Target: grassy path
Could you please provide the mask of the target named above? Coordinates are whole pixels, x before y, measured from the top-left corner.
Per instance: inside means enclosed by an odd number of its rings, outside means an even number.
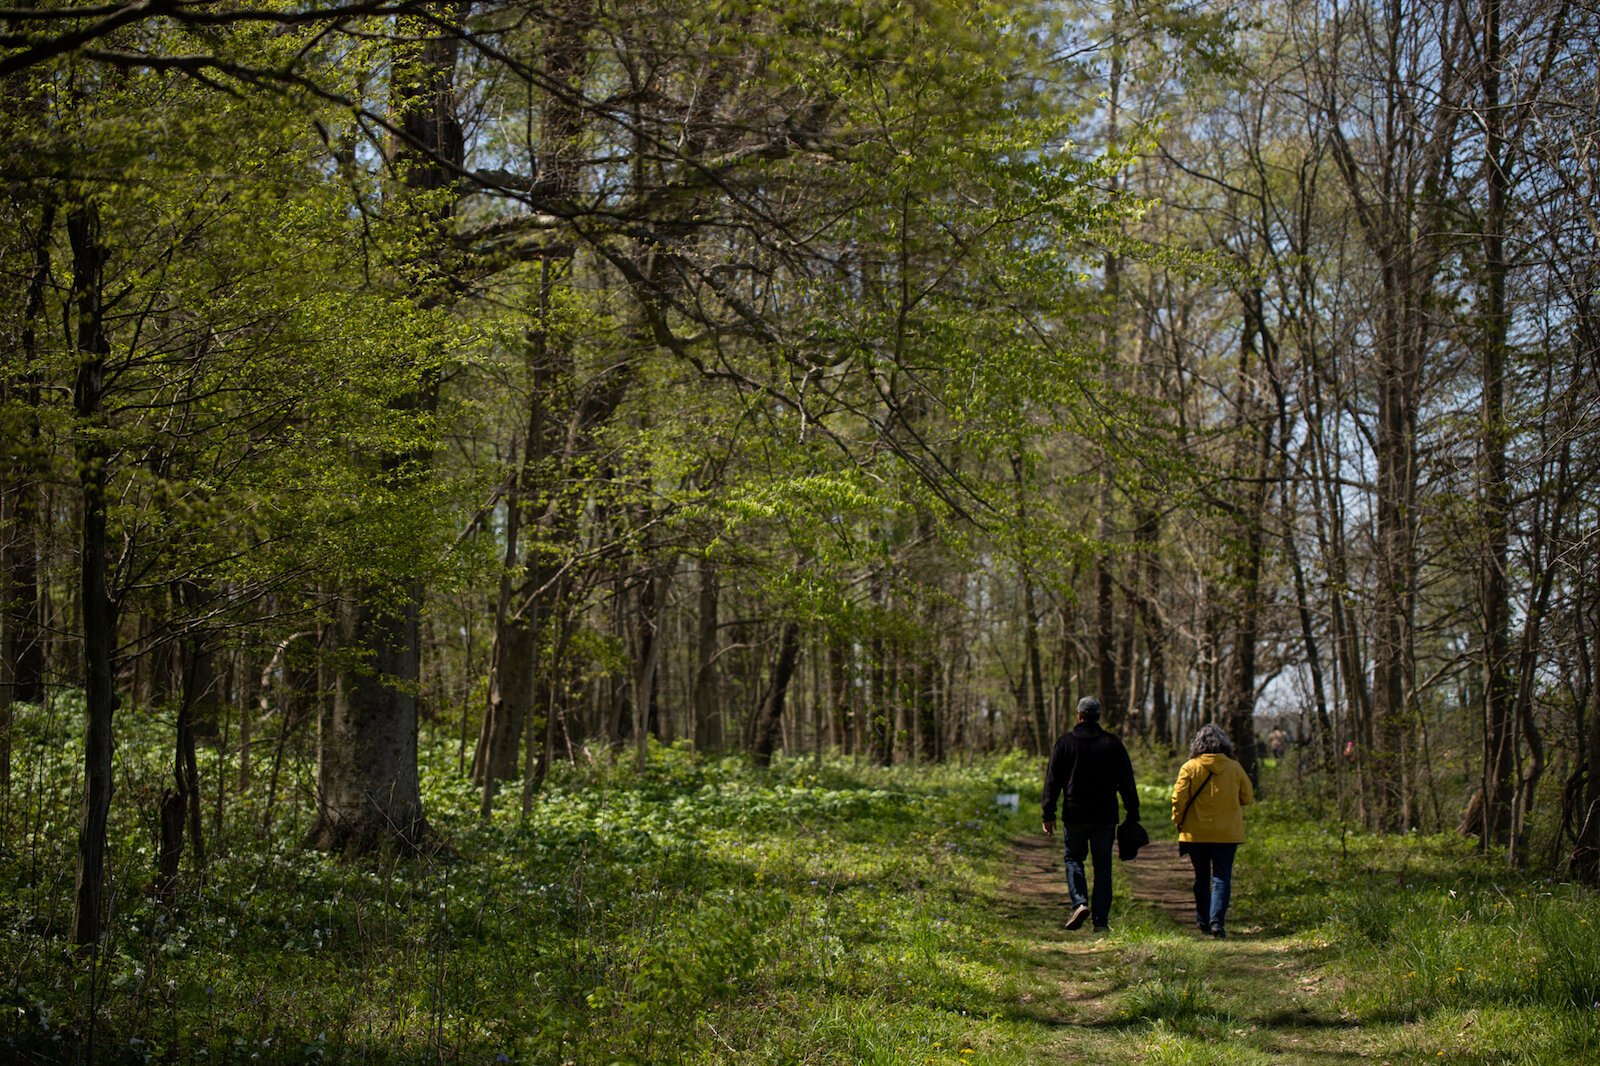
[[[1189,869],[1170,843],[1159,842],[1133,862],[1116,863],[1117,904],[1110,935],[1064,930],[1067,902],[1057,842],[1036,835],[1013,837],[1014,875],[1009,888],[1009,919],[1032,946],[1026,957],[1034,971],[1031,1013],[1058,1031],[1044,1061],[1099,1063],[1347,1063],[1371,1060],[1375,1044],[1361,1028],[1341,1016],[1331,982],[1322,975],[1318,948],[1293,937],[1269,937],[1245,923],[1223,942],[1200,936],[1192,927]],[[1242,861],[1236,891],[1249,892],[1248,862]],[[1248,924],[1249,908],[1236,906],[1235,917]]]

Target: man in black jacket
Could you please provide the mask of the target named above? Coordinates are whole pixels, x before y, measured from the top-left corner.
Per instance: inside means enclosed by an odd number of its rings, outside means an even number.
[[[1139,803],[1131,761],[1122,741],[1100,727],[1101,705],[1097,699],[1087,696],[1078,703],[1078,723],[1074,729],[1060,737],[1054,745],[1045,778],[1042,808],[1044,834],[1054,836],[1057,801],[1061,797],[1066,880],[1073,908],[1066,927],[1074,931],[1090,916],[1096,932],[1107,931],[1112,897],[1112,847],[1118,819],[1118,793],[1122,797],[1129,821],[1139,821]],[[1086,888],[1084,859],[1091,856],[1094,869],[1092,903]]]

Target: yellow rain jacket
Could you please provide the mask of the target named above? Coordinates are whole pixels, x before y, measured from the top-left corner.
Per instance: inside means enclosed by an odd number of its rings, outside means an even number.
[[[1185,763],[1180,770],[1172,794],[1172,820],[1179,830],[1179,843],[1241,843],[1246,839],[1241,808],[1253,803],[1253,789],[1248,776],[1238,762],[1221,754],[1204,754]],[[1191,807],[1189,798],[1200,790]]]

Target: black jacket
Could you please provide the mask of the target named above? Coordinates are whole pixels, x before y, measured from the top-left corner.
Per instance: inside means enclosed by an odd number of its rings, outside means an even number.
[[[1058,797],[1062,802],[1062,819],[1067,824],[1115,824],[1118,820],[1117,796],[1120,792],[1129,819],[1138,821],[1139,803],[1130,757],[1119,738],[1107,732],[1096,722],[1079,722],[1073,730],[1061,736],[1054,745],[1044,781],[1042,820],[1047,823],[1055,823]]]

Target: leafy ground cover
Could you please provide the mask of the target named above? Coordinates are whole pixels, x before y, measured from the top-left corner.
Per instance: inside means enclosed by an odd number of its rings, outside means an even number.
[[[1036,834],[1034,761],[1014,756],[949,767],[876,769],[845,759],[783,761],[770,772],[656,748],[646,774],[605,762],[560,771],[524,821],[512,792],[486,826],[444,740],[427,750],[429,808],[448,850],[423,859],[344,862],[301,850],[305,783],[287,775],[275,817],[267,818],[259,782],[212,812],[209,861],[161,899],[150,891],[155,811],[165,764],[159,721],[121,747],[112,930],[99,960],[78,958],[64,942],[71,897],[75,746],[60,714],[20,713],[0,861],[0,939],[6,963],[0,1057],[24,1061],[189,1062],[641,1062],[899,1063],[1433,1061],[1460,1063],[1580,1063],[1600,1058],[1600,912],[1591,893],[1511,875],[1452,838],[1367,837],[1289,802],[1269,801],[1253,812],[1229,941],[1202,940],[1172,916],[1184,875],[1167,843],[1120,868],[1112,935],[1066,934],[1057,853]],[[1158,830],[1165,784],[1141,786]],[[1024,794],[1018,814],[995,805],[997,790]]]
[[[997,781],[1033,776],[1026,762],[1000,760],[963,768],[872,770],[848,760],[785,762],[768,773],[657,748],[646,774],[605,763],[560,772],[523,822],[512,789],[490,825],[476,818],[476,795],[455,773],[455,752],[442,743],[428,752],[430,814],[449,851],[425,859],[344,862],[300,849],[291,802],[264,823],[254,792],[231,797],[204,869],[158,900],[151,891],[157,803],[165,765],[160,722],[124,721],[150,735],[125,738],[119,753],[111,934],[98,962],[74,956],[63,937],[70,920],[76,763],[70,711],[18,713],[14,779],[0,861],[0,936],[6,960],[0,1057],[51,1062],[94,1055],[96,1061],[660,1062],[665,1061],[966,1061],[996,1052],[1020,1060],[1047,1035],[1007,1016],[996,981],[1013,949],[993,902],[1005,871],[1010,819],[993,804]]]

